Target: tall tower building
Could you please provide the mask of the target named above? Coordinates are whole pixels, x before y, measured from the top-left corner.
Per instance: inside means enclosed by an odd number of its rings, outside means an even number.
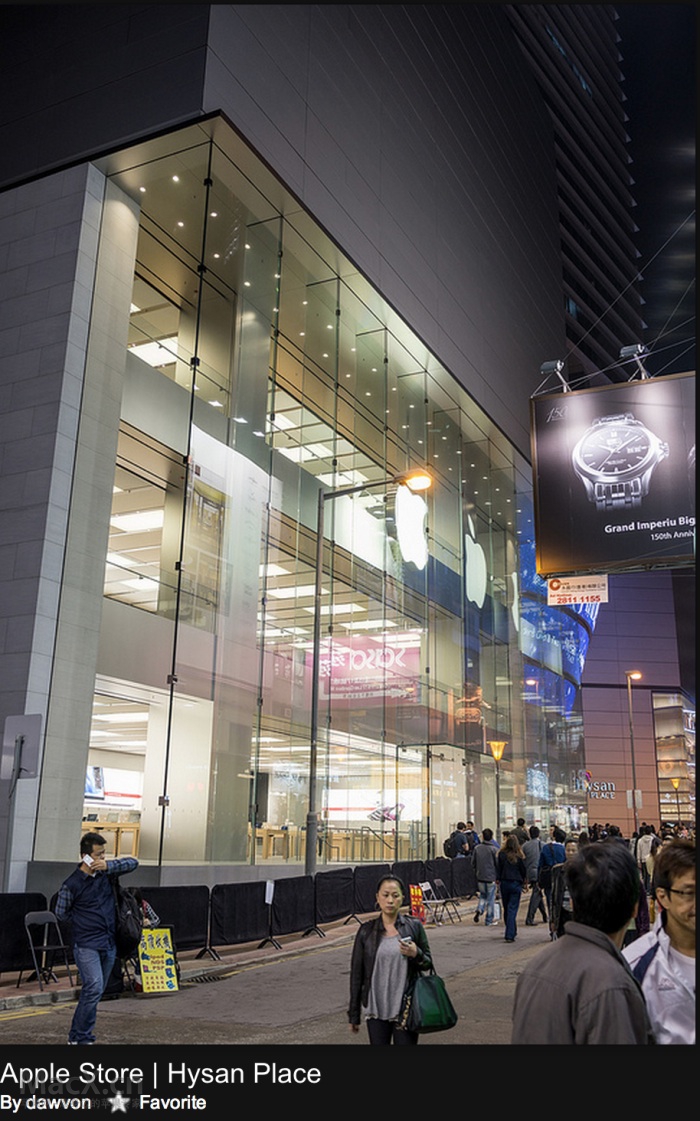
[[[620,347],[643,341],[642,303],[637,280],[639,255],[635,243],[634,199],[623,78],[614,5],[507,4],[512,27],[535,76],[553,124],[563,281],[562,301],[566,327],[567,355],[545,355],[544,359],[566,358],[565,376],[574,388],[599,383],[603,380],[626,380],[630,371],[618,368]],[[589,377],[604,370],[605,379]]]

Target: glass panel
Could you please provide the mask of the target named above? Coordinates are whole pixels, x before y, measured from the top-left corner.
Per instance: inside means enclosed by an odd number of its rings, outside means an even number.
[[[455,828],[458,821],[464,820],[467,809],[467,758],[464,752],[442,745],[434,745],[429,752],[430,768],[430,830],[433,841],[432,851],[437,856],[442,855],[442,842]]]
[[[175,582],[173,576],[182,514],[182,464],[173,451],[128,425],[123,423],[119,440],[109,541],[105,572],[105,596],[168,617],[174,617]]]
[[[660,806],[662,822],[674,827],[686,828],[695,821],[695,711],[681,693],[652,693],[652,700]]]
[[[529,470],[467,394],[295,204],[285,209],[283,191],[220,126],[217,145],[197,143],[156,159],[122,157],[117,180],[142,206],[128,345],[127,378],[105,588],[107,598],[141,608],[159,654],[159,690],[145,681],[120,686],[148,710],[142,786],[151,807],[141,841],[153,861],[303,862],[308,801],[311,678],[319,674],[319,746],[317,804],[322,810],[321,861],[355,861],[426,855],[459,816],[501,828],[519,813],[543,823],[556,811],[573,823],[583,812],[575,777],[583,763],[576,689],[594,619],[546,608],[534,570]],[[320,662],[312,665],[318,491],[361,487],[362,492],[325,498]],[[434,486],[407,506],[390,480],[418,464],[432,469]],[[496,811],[496,771],[487,740],[507,742],[498,774],[500,820]],[[153,637],[165,617],[177,624],[175,632]],[[227,153],[245,155],[245,173]],[[413,519],[420,526],[413,537],[403,527]]]

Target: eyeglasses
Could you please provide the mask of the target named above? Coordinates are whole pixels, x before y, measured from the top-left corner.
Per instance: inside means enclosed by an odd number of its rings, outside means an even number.
[[[687,890],[682,890],[670,888],[667,888],[666,891],[671,894],[676,894],[682,899],[694,899],[696,894],[695,890],[691,889]]]

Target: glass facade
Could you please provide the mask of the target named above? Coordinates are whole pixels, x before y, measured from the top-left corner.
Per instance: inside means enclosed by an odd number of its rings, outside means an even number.
[[[695,822],[696,812],[695,779],[695,705],[681,693],[653,692],[652,703],[660,811],[663,823],[688,825]]]
[[[109,157],[103,164],[111,183],[140,207],[124,386],[105,571],[100,660],[96,680],[88,766],[102,781],[101,797],[86,793],[84,819],[114,824],[114,845],[137,846],[141,862],[193,864],[304,862],[309,788],[312,685],[317,685],[319,862],[352,862],[432,857],[459,818],[507,829],[520,816],[541,824],[585,825],[584,759],[578,685],[595,616],[546,607],[546,587],[535,574],[530,468],[470,396],[252,154],[221,123],[210,136],[202,125]],[[413,467],[429,468],[433,486],[417,496],[392,480]],[[318,490],[326,495],[319,608],[315,615]],[[497,775],[489,741],[506,743]],[[312,642],[316,618],[321,630],[318,659]]]

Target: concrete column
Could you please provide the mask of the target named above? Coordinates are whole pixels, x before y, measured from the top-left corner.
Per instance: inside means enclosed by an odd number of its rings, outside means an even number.
[[[25,890],[31,859],[70,859],[75,854],[80,829],[82,783],[75,778],[86,764],[99,623],[138,218],[138,208],[90,165],[82,165],[9,192],[0,199],[0,243],[6,246],[5,298],[0,325],[1,381],[9,403],[0,433],[0,616],[5,620],[0,631],[0,723],[9,715],[40,712],[44,725],[39,777],[18,782],[14,797],[11,837],[3,827],[11,847],[10,890]],[[3,811],[8,799],[0,794]]]

